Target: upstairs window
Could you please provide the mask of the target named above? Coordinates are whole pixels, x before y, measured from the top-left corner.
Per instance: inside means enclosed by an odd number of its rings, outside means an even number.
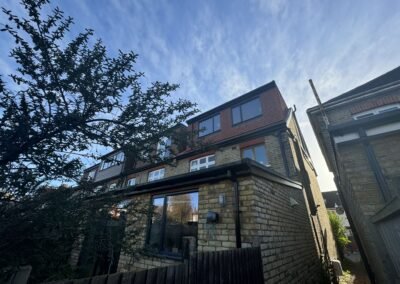
[[[170,157],[171,152],[170,154],[171,139],[169,137],[165,137],[161,139],[161,140],[157,145],[157,152],[160,158],[161,159],[165,159],[169,157]]]
[[[261,103],[259,98],[256,98],[252,100],[232,108],[232,117],[233,123],[234,125],[243,122],[261,115],[262,113],[261,107]]]
[[[221,127],[220,122],[220,114],[218,114],[214,116],[200,122],[199,123],[199,137],[205,136],[212,133],[217,131],[220,130]]]
[[[164,178],[165,170],[165,168],[163,168],[149,172],[148,176],[148,180],[149,182],[157,180]]]
[[[375,115],[392,111],[400,109],[400,104],[389,104],[391,105],[380,106],[382,107],[377,107],[377,108],[362,112],[355,115],[352,117],[356,120],[363,119],[363,118],[370,117]]]
[[[136,178],[132,178],[128,180],[127,184],[128,186],[132,186],[136,185]]]
[[[190,172],[208,168],[214,166],[215,164],[215,155],[211,155],[203,157],[191,161],[190,164]]]
[[[101,169],[102,170],[109,168],[113,166],[121,164],[124,160],[124,153],[122,152],[120,152],[118,153],[108,157],[102,162]]]
[[[174,194],[154,197],[152,199],[152,212],[150,220],[150,225],[146,241],[147,247],[150,251],[166,255],[177,256],[182,256],[184,248],[185,240],[192,240],[195,245],[197,238],[198,216],[198,192],[191,192],[187,193]]]
[[[265,145],[257,145],[255,146],[246,148],[242,150],[242,157],[245,158],[249,158],[258,162],[266,166],[270,166],[267,156],[266,149]]]
[[[96,170],[93,170],[89,172],[87,178],[88,181],[90,181],[94,179],[96,172]]]

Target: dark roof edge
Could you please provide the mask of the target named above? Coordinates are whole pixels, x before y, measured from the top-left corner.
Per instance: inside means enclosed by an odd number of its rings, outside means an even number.
[[[188,120],[187,121],[188,124],[194,123],[193,122],[206,117],[210,115],[214,112],[216,112],[241,102],[242,100],[246,100],[247,98],[260,93],[264,91],[268,90],[277,86],[274,80],[270,82],[240,96],[222,104],[214,108],[200,114]]]
[[[239,177],[253,175],[263,178],[270,181],[291,187],[297,189],[302,189],[302,184],[286,177],[250,159],[243,159],[243,160],[211,168],[170,177],[160,180],[123,188],[106,194],[107,195],[119,195],[128,196],[137,195],[156,192],[188,186],[194,186],[202,183],[215,182],[222,180],[231,179],[235,176]],[[134,191],[127,192],[127,190],[132,190]]]

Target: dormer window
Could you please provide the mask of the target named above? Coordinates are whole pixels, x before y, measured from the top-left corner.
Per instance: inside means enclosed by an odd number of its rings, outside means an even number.
[[[232,108],[232,119],[233,125],[246,121],[261,115],[262,114],[261,103],[259,98],[256,98],[251,100]]]
[[[374,116],[375,115],[392,111],[400,109],[400,104],[392,104],[388,105],[379,107],[353,115],[353,118],[356,120],[362,119],[368,117]]]
[[[89,172],[87,178],[88,181],[94,180],[95,174],[96,174],[96,170],[93,170]]]
[[[199,137],[205,136],[209,134],[213,133],[220,130],[221,129],[220,120],[220,113],[209,118],[199,122]]]
[[[165,159],[169,157],[171,153],[170,150],[171,143],[171,139],[168,137],[163,137],[159,143],[157,145],[157,152],[160,158],[161,159]]]
[[[115,154],[106,158],[105,159],[102,163],[101,168],[101,170],[103,170],[111,167],[117,165],[121,164],[124,160],[124,154],[123,152],[119,152]]]

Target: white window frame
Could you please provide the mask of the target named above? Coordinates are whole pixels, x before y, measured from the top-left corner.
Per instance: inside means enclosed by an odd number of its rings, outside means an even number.
[[[121,150],[120,152],[108,157],[102,162],[101,166],[101,170],[105,170],[106,169],[122,163],[124,162],[125,155],[124,154]]]
[[[149,182],[162,179],[163,177],[164,179],[165,172],[165,168],[160,168],[162,169],[153,170],[155,171],[150,171],[148,174],[148,182]]]
[[[190,172],[197,171],[203,169],[205,169],[211,167],[215,165],[215,155],[213,154],[211,155],[209,155],[198,158],[190,161]],[[204,163],[203,161],[204,159]]]
[[[130,178],[127,182],[127,186],[135,186],[136,184],[136,177],[132,178]]]
[[[113,183],[109,185],[108,188],[109,191],[114,190],[117,188],[117,183]]]
[[[379,107],[362,112],[353,115],[353,119],[356,120],[362,119],[368,117],[379,114],[395,110],[400,109],[400,104],[398,103],[394,104],[391,104]]]
[[[161,141],[157,143],[157,152],[160,158],[161,159],[165,159],[169,157],[171,153],[170,152],[170,147],[172,142],[170,137],[164,137],[160,139]]]
[[[92,181],[90,180],[94,180],[96,173],[97,170],[92,170],[88,173],[87,180]]]

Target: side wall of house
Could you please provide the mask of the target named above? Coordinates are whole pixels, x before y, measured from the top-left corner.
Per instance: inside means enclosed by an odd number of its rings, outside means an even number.
[[[336,244],[330,223],[328,214],[322,194],[318,183],[316,171],[306,150],[305,145],[302,145],[302,140],[301,135],[296,118],[292,115],[292,119],[289,120],[288,127],[296,138],[300,146],[301,150],[302,158],[304,162],[305,169],[309,178],[312,196],[317,207],[317,215],[311,217],[312,221],[315,225],[318,235],[318,241],[322,248],[325,241],[328,251],[329,255],[331,259],[338,259],[338,253]],[[291,146],[294,163],[299,172],[298,158],[296,154],[294,142],[291,138],[287,138]],[[301,176],[298,176],[299,181]]]
[[[386,247],[379,231],[379,225],[372,222],[371,218],[385,206],[376,178],[369,162],[365,148],[362,143],[348,142],[336,145],[338,174],[334,166],[334,151],[332,147],[330,136],[319,113],[308,113],[317,137],[323,148],[324,154],[331,171],[336,175],[340,186],[340,190],[346,206],[347,212],[353,223],[354,228],[360,239],[361,245],[367,257],[369,265],[377,280],[383,283],[390,283],[394,278],[393,274],[394,268],[390,255],[392,251]],[[400,196],[399,187],[400,183],[399,158],[400,135],[398,133],[379,137],[375,137],[369,141],[371,147],[393,196]],[[398,89],[376,95],[363,98],[361,97],[351,103],[344,104],[326,109],[326,114],[332,127],[354,121],[353,115],[376,107],[400,102],[400,93]],[[355,127],[354,132],[359,131]]]
[[[378,224],[374,224],[371,219],[384,205],[383,199],[379,192],[379,188],[373,172],[369,164],[365,149],[361,143],[353,143],[338,146],[339,160],[342,166],[341,179],[344,186],[342,189],[354,221],[362,243],[370,263],[374,270],[378,279],[383,279],[392,273],[391,268],[395,260],[391,260],[391,251],[386,247],[378,228]],[[399,195],[398,189],[399,175],[400,177],[399,168],[397,167],[399,155],[397,151],[399,147],[400,134],[394,134],[382,138],[371,141],[371,145],[386,178],[393,195]]]
[[[310,221],[304,194],[302,190],[271,182],[262,178],[254,177],[241,185],[241,199],[242,197],[242,192],[251,191],[251,194],[247,195],[251,198],[250,207],[251,223],[247,229],[242,230],[242,237],[244,244],[252,246],[261,246],[264,271],[264,278],[266,283],[309,283],[313,282],[318,283],[320,275],[320,265]],[[299,204],[295,206],[290,205],[291,198]]]

